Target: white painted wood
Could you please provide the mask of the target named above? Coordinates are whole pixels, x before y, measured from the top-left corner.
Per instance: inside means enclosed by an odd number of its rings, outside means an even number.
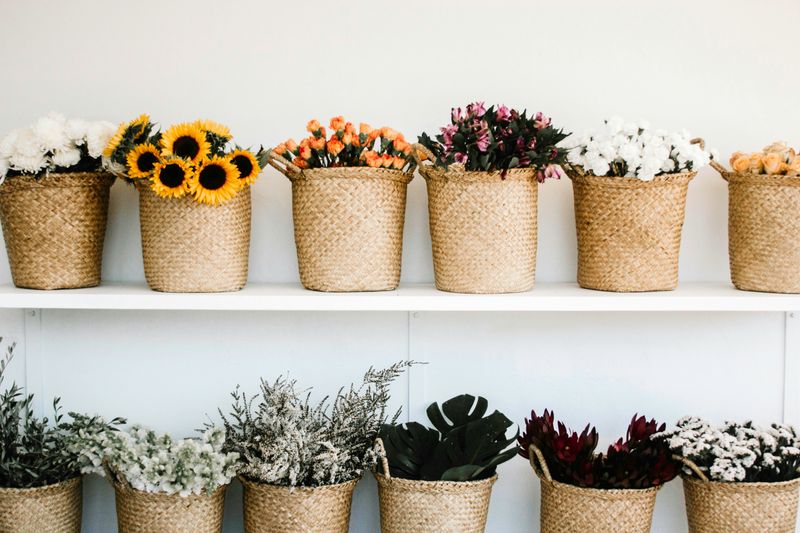
[[[395,291],[363,293],[324,293],[305,290],[298,284],[267,284],[251,283],[240,292],[207,294],[168,294],[152,291],[144,284],[108,283],[98,287],[65,291],[37,291],[15,288],[9,285],[0,287],[0,308],[152,310],[299,311],[555,311],[559,312],[688,311],[742,311],[781,312],[800,308],[800,295],[785,295],[739,291],[727,283],[683,283],[675,291],[652,293],[612,293],[582,289],[572,283],[541,283],[532,292],[498,295],[476,295],[448,293],[436,290],[432,284],[413,284],[402,286]]]
[[[800,312],[792,311],[785,314],[785,335],[784,384],[784,394],[783,417],[784,422],[800,426]]]
[[[44,355],[42,324],[42,309],[24,309],[25,377],[25,391],[29,394],[34,394],[34,399],[32,403],[34,410],[41,416],[50,416],[50,412],[46,412],[47,407],[52,405],[50,400],[45,398],[45,368],[43,359]]]

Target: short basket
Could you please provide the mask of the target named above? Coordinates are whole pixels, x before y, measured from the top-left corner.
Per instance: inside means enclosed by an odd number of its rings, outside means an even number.
[[[512,169],[503,176],[501,172],[479,172],[465,171],[462,165],[452,165],[447,169],[419,161],[419,169],[427,184],[430,234],[432,243],[435,282],[437,289],[448,292],[489,294],[523,292],[534,288],[537,247],[537,206],[538,184],[535,169]],[[414,149],[433,161],[434,157],[426,147],[417,144]]]
[[[209,495],[191,495],[187,497],[146,492],[135,490],[125,483],[115,482],[116,507],[119,533],[220,533],[222,529],[225,489],[225,485]]]
[[[728,224],[729,256],[732,282],[739,290],[780,293],[800,293],[800,177],[732,173],[713,160],[712,165],[728,183],[729,197]]]
[[[149,186],[138,184],[139,196],[141,236],[145,277],[150,288],[156,291],[178,293],[205,293],[238,291],[244,287],[247,281],[251,230],[251,192],[249,186],[242,189],[233,199],[216,206],[199,203],[189,196],[178,198],[160,198]]]
[[[573,168],[569,172],[573,184],[578,250],[577,282],[582,288],[616,292],[666,291],[675,289],[678,282],[679,253],[688,185],[697,172],[661,175],[648,182],[632,178],[610,177],[582,174]]]
[[[690,533],[794,533],[796,529],[798,502],[800,495],[800,478],[791,481],[770,483],[730,483],[709,481],[706,475],[690,461],[681,459],[699,478],[683,476],[684,493]]]
[[[8,178],[0,187],[0,216],[13,282],[18,287],[36,289],[66,289],[97,286],[100,282],[103,248],[106,230],[110,188],[115,178],[107,173],[52,173],[41,177],[19,176]]]
[[[334,485],[314,487],[287,487],[254,482],[240,477],[244,490],[243,496],[245,533],[348,533],[353,492],[358,480],[354,480]]]
[[[604,533],[647,533],[651,530],[653,513],[659,487],[644,489],[628,489],[608,490],[576,487],[553,480],[541,452],[531,445],[530,454],[531,465],[541,481],[541,533],[572,533],[581,532]]]
[[[393,290],[398,286],[400,278],[407,186],[413,177],[413,170],[406,172],[396,170],[366,167],[344,167],[301,169],[274,152],[270,157],[270,164],[291,180],[294,231],[300,279],[304,287],[311,290],[331,292],[382,291]]]
[[[14,489],[0,488],[0,533],[81,533],[82,501],[82,481],[80,476],[67,481],[42,487],[23,489]]]
[[[415,533],[426,532],[449,533],[484,533],[486,525],[492,488],[497,479],[497,475],[484,480],[461,482],[433,481],[420,481],[395,478],[376,473],[379,492],[381,531],[385,533]]]

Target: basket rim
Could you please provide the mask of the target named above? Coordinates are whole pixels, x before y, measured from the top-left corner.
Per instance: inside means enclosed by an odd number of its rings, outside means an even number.
[[[770,488],[774,489],[783,488],[789,488],[795,486],[800,485],[800,476],[790,480],[774,482],[739,482],[703,481],[695,476],[681,474],[682,481],[692,485],[717,488],[727,490],[765,489]]]
[[[793,176],[783,175],[756,174],[750,173],[726,172],[719,172],[723,178],[730,183],[748,183],[756,185],[769,186],[779,186],[800,187],[800,175]]]
[[[110,172],[101,170],[92,172],[53,172],[40,175],[30,175],[26,174],[7,178],[0,186],[0,193],[11,190],[35,189],[58,188],[95,188],[107,185],[110,186],[115,181],[116,176]],[[75,183],[76,180],[82,180],[86,183]]]
[[[449,481],[439,480],[435,481],[423,480],[416,480],[394,477],[388,477],[378,471],[373,471],[373,474],[379,483],[394,484],[403,485],[407,487],[420,486],[418,487],[443,488],[459,488],[491,486],[497,481],[499,477],[497,473],[488,478],[478,480],[462,481]]]
[[[664,484],[647,488],[639,489],[604,489],[589,487],[581,487],[553,480],[549,480],[538,477],[543,484],[549,484],[557,489],[584,495],[590,495],[594,497],[609,498],[615,499],[630,498],[641,496],[655,495],[664,485]]]
[[[459,164],[453,164],[446,168],[433,165],[421,165],[417,168],[425,180],[437,180],[461,182],[480,182],[501,183],[511,181],[526,180],[532,180],[538,184],[536,177],[538,171],[536,167],[532,167],[508,169],[503,177],[501,170],[489,171],[468,171],[463,169],[463,165]]]
[[[249,486],[261,488],[271,488],[293,493],[308,493],[321,490],[342,490],[350,485],[355,486],[362,478],[360,477],[347,481],[334,484],[314,486],[290,486],[273,484],[251,480],[242,474],[236,477],[244,486]]]
[[[173,501],[178,499],[186,501],[195,499],[212,498],[225,491],[230,483],[221,485],[211,493],[204,491],[198,495],[193,493],[186,496],[182,496],[178,493],[174,494],[168,494],[156,492],[149,492],[133,488],[129,483],[113,479],[112,483],[115,490],[127,494],[134,494],[157,500],[169,500]]]
[[[408,184],[413,180],[414,174],[413,170],[407,171],[393,169],[358,166],[345,166],[341,167],[325,167],[309,169],[303,169],[299,174],[295,173],[288,173],[284,174],[291,182],[300,181],[309,181],[325,179],[360,180],[380,180],[380,179]]]
[[[83,477],[82,475],[77,475],[77,476],[58,482],[40,486],[23,488],[5,487],[0,487],[0,495],[12,495],[10,494],[27,495],[34,494],[38,492],[46,492],[58,490],[63,488],[67,488],[82,481]]]
[[[691,181],[698,173],[698,171],[692,171],[676,173],[669,173],[657,175],[651,181],[645,181],[635,178],[611,176],[597,176],[590,172],[581,174],[571,168],[565,172],[571,181],[595,186],[625,188],[653,188],[663,186],[667,186],[682,185]]]

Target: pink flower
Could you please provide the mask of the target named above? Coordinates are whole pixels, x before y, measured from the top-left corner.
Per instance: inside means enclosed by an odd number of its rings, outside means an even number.
[[[456,154],[455,152],[454,158],[457,163],[466,164],[468,159],[466,154],[461,152],[457,152]]]
[[[441,128],[440,130],[443,135],[444,141],[446,145],[452,145],[453,140],[453,136],[458,130],[457,126],[451,124],[447,126]]]
[[[561,179],[561,170],[559,166],[551,164],[546,166],[544,170],[539,170],[537,173],[537,178],[540,183],[542,183],[547,179]]]
[[[459,108],[453,108],[451,111],[452,122],[455,123],[459,122],[463,120],[462,110],[459,106]]]
[[[502,105],[498,107],[497,112],[497,120],[507,120],[510,118],[511,114],[509,108],[504,105]]]
[[[484,102],[475,102],[467,106],[467,112],[468,116],[481,117],[485,114]]]
[[[535,116],[535,127],[538,129],[543,129],[550,126],[551,122],[550,118],[544,116],[542,112],[537,112]]]

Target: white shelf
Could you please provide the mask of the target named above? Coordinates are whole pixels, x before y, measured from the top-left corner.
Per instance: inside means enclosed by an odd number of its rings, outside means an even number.
[[[691,312],[714,311],[759,311],[781,312],[800,310],[800,295],[782,295],[739,291],[725,283],[684,283],[676,291],[652,293],[609,293],[582,289],[571,283],[540,283],[532,292],[502,295],[474,295],[454,294],[437,291],[431,284],[402,285],[397,291],[366,293],[322,293],[305,290],[298,284],[250,284],[241,292],[209,294],[170,294],[151,291],[143,284],[108,283],[96,288],[53,291],[39,291],[0,286],[0,308],[131,310],[214,310],[271,311],[566,311],[570,312],[643,311],[670,311]]]

